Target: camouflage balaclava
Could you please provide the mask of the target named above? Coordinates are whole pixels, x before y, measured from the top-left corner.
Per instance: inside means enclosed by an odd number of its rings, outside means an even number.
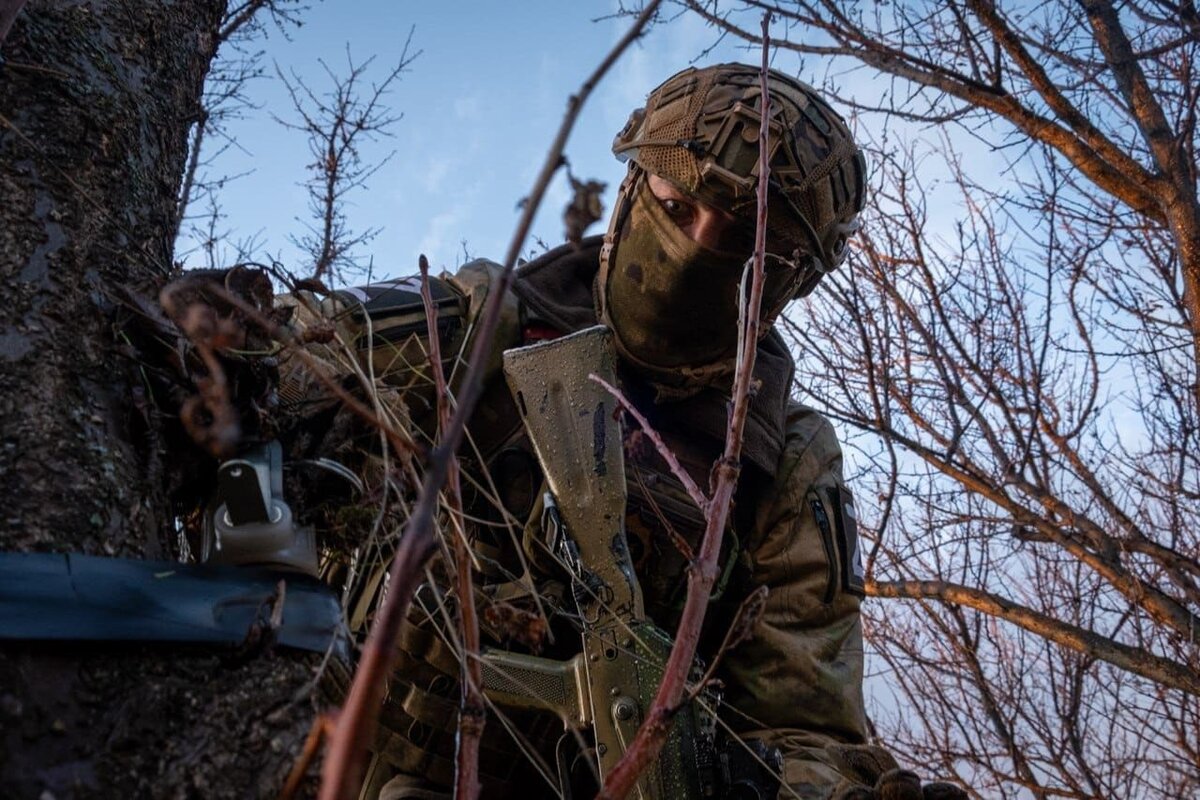
[[[649,94],[645,108],[635,110],[614,143],[614,153],[632,162],[621,186],[601,254],[596,296],[598,317],[613,329],[620,354],[660,386],[685,392],[729,373],[737,337],[738,293],[746,261],[752,254],[761,100],[759,69],[745,65],[724,64],[679,72]],[[771,101],[767,281],[762,310],[764,334],[789,300],[809,293],[824,274],[840,264],[864,201],[865,163],[844,122],[810,87],[772,69],[767,75]],[[718,252],[695,243],[676,225],[647,187],[647,172],[660,176],[686,195],[733,216],[731,240],[741,242],[732,252]]]

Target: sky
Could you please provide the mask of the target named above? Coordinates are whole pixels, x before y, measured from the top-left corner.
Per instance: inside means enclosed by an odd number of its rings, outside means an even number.
[[[630,19],[612,17],[618,5],[610,0],[424,3],[341,0],[316,4],[303,15],[304,25],[283,35],[273,29],[264,45],[266,65],[302,76],[317,93],[330,84],[318,63],[321,58],[335,71],[345,67],[348,47],[356,62],[375,56],[369,76],[380,78],[395,64],[412,29],[411,51],[421,52],[386,98],[389,106],[404,117],[391,128],[394,135],[364,149],[367,160],[392,159],[350,198],[347,214],[354,229],[381,228],[380,234],[360,252],[372,258],[376,277],[413,274],[420,252],[436,267],[452,269],[464,260],[464,244],[473,257],[503,258],[519,215],[518,203],[529,193],[572,95],[630,25]],[[274,118],[295,119],[284,86],[274,77],[253,82],[248,92],[259,109],[228,126],[237,147],[227,149],[209,168],[214,176],[246,174],[229,183],[220,194],[224,229],[237,239],[255,234],[267,253],[302,273],[299,254],[287,238],[302,233],[307,213],[303,181],[309,157],[303,133],[287,129]],[[565,152],[576,177],[605,181],[607,209],[625,169],[610,153],[611,139],[654,86],[693,60],[718,37],[699,20],[688,15],[659,26],[627,52],[592,95],[577,122]],[[560,170],[537,216],[527,253],[538,239],[553,247],[563,239],[561,212],[570,197],[565,173]],[[700,61],[757,60],[760,56],[728,41]],[[186,236],[176,254],[195,266],[202,262]],[[602,222],[589,232],[602,233]]]
[[[249,84],[247,94],[256,108],[227,126],[236,146],[224,148],[208,167],[210,176],[236,175],[219,193],[224,241],[256,238],[258,258],[275,257],[296,274],[305,274],[306,261],[289,239],[301,236],[310,217],[303,182],[310,159],[304,134],[280,123],[298,119],[276,70],[301,78],[318,95],[332,84],[319,62],[344,75],[348,52],[357,64],[374,57],[366,78],[381,80],[398,61],[411,31],[410,54],[420,52],[384,100],[402,118],[391,127],[391,136],[363,147],[365,162],[390,160],[347,200],[346,213],[353,230],[380,229],[377,238],[357,251],[379,278],[414,274],[420,253],[436,268],[452,270],[470,256],[503,260],[519,215],[519,202],[528,195],[567,108],[567,101],[631,25],[631,18],[616,15],[620,0],[528,0],[518,3],[448,0],[436,3],[375,0],[316,0],[302,16],[301,28],[269,29],[261,45],[267,76]],[[610,152],[612,139],[650,90],[681,68],[729,61],[759,63],[761,51],[732,38],[723,39],[695,15],[668,10],[667,18],[626,51],[586,102],[564,151],[576,178],[606,182],[605,207],[609,208],[625,169]],[[540,208],[523,253],[539,252],[538,241],[552,247],[563,240],[562,211],[571,196],[565,170],[559,170]],[[771,65],[819,87],[829,76],[829,65],[776,49]],[[877,95],[886,85],[864,70],[833,73],[840,90],[852,96]],[[997,172],[1006,168],[999,156],[965,136],[955,144],[976,166],[994,161]],[[193,267],[206,265],[193,237],[182,236],[175,257]],[[858,118],[842,108],[853,128],[880,127],[879,120]],[[936,132],[913,129],[911,136],[937,139]],[[933,214],[930,218],[951,223],[955,214]],[[875,139],[879,132],[866,130],[859,139]],[[603,233],[603,221],[588,232]]]

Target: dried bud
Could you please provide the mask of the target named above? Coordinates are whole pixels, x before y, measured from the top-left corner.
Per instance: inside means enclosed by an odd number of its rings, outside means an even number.
[[[333,324],[327,321],[321,321],[309,325],[304,329],[300,336],[301,343],[311,343],[326,344],[332,341],[336,334],[336,330]]]
[[[565,236],[568,242],[578,246],[586,229],[603,216],[604,209],[601,196],[606,187],[605,183],[593,180],[583,182],[568,174],[573,192],[572,200],[564,212]]]
[[[518,641],[528,647],[536,654],[540,652],[547,632],[547,623],[543,617],[504,602],[495,602],[484,608],[484,619],[489,625],[497,630],[502,638]]]

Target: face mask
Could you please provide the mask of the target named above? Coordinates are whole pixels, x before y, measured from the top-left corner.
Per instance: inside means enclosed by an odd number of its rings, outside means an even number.
[[[697,244],[678,228],[642,179],[634,183],[631,207],[620,227],[602,263],[597,294],[602,293],[601,316],[614,332],[617,349],[625,359],[665,383],[681,386],[732,371],[737,339],[740,287],[749,254],[714,251]],[[763,332],[794,291],[796,272],[790,269],[769,270],[763,301]]]

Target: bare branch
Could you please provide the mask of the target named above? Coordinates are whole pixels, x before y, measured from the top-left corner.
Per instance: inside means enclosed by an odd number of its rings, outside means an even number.
[[[501,306],[511,283],[515,262],[549,181],[560,164],[565,143],[582,106],[593,89],[617,58],[634,42],[657,9],[660,0],[653,0],[570,101],[564,118],[524,209],[506,257],[503,273],[489,296],[476,333],[476,340],[458,396],[457,409],[438,446],[433,450],[415,506],[410,516],[393,561],[388,595],[373,625],[327,754],[320,795],[323,800],[355,797],[361,780],[365,745],[376,722],[380,704],[394,654],[395,639],[425,565],[436,549],[433,527],[436,502],[462,438],[465,425],[479,398],[485,357],[499,321]]]
[[[458,602],[462,668],[455,797],[465,800],[474,800],[479,794],[479,750],[486,719],[487,708],[483,694],[482,663],[479,658],[480,648],[480,634],[474,595],[472,564],[464,521],[459,463],[452,458],[447,474],[446,495],[449,509]],[[429,359],[436,391],[439,430],[449,428],[452,413],[449,390],[443,370],[440,336],[437,324],[437,311],[429,287],[428,278],[429,266],[425,255],[419,257],[422,297],[425,310],[429,340]]]
[[[709,500],[688,473],[679,462],[677,457],[645,417],[625,396],[621,391],[595,374],[590,374],[589,378],[600,385],[613,396],[620,406],[636,420],[641,431],[649,437],[657,451],[686,490],[698,509],[705,511],[709,505]]]
[[[320,63],[333,86],[319,95],[297,76],[287,77],[277,68],[277,74],[289,94],[299,122],[278,121],[286,127],[301,131],[307,135],[312,162],[307,166],[311,176],[304,184],[309,193],[309,210],[315,222],[308,225],[308,233],[291,240],[309,255],[313,278],[342,277],[345,272],[362,272],[364,267],[355,250],[372,240],[380,231],[374,228],[358,231],[351,229],[344,208],[346,197],[355,190],[364,188],[367,181],[390,159],[391,154],[374,161],[363,159],[362,145],[390,135],[390,129],[402,118],[383,103],[386,93],[421,53],[408,54],[413,32],[410,28],[409,36],[394,67],[378,82],[365,89],[361,88],[374,57],[356,64],[347,46],[347,72],[339,77],[324,61]]]
[[[921,599],[935,598],[953,604],[969,607],[1017,625],[1039,636],[1091,657],[1099,658],[1158,683],[1200,696],[1200,676],[1191,668],[1134,647],[1127,646],[1077,626],[1070,625],[991,593],[941,581],[873,581],[866,584],[869,596],[888,598]]]

